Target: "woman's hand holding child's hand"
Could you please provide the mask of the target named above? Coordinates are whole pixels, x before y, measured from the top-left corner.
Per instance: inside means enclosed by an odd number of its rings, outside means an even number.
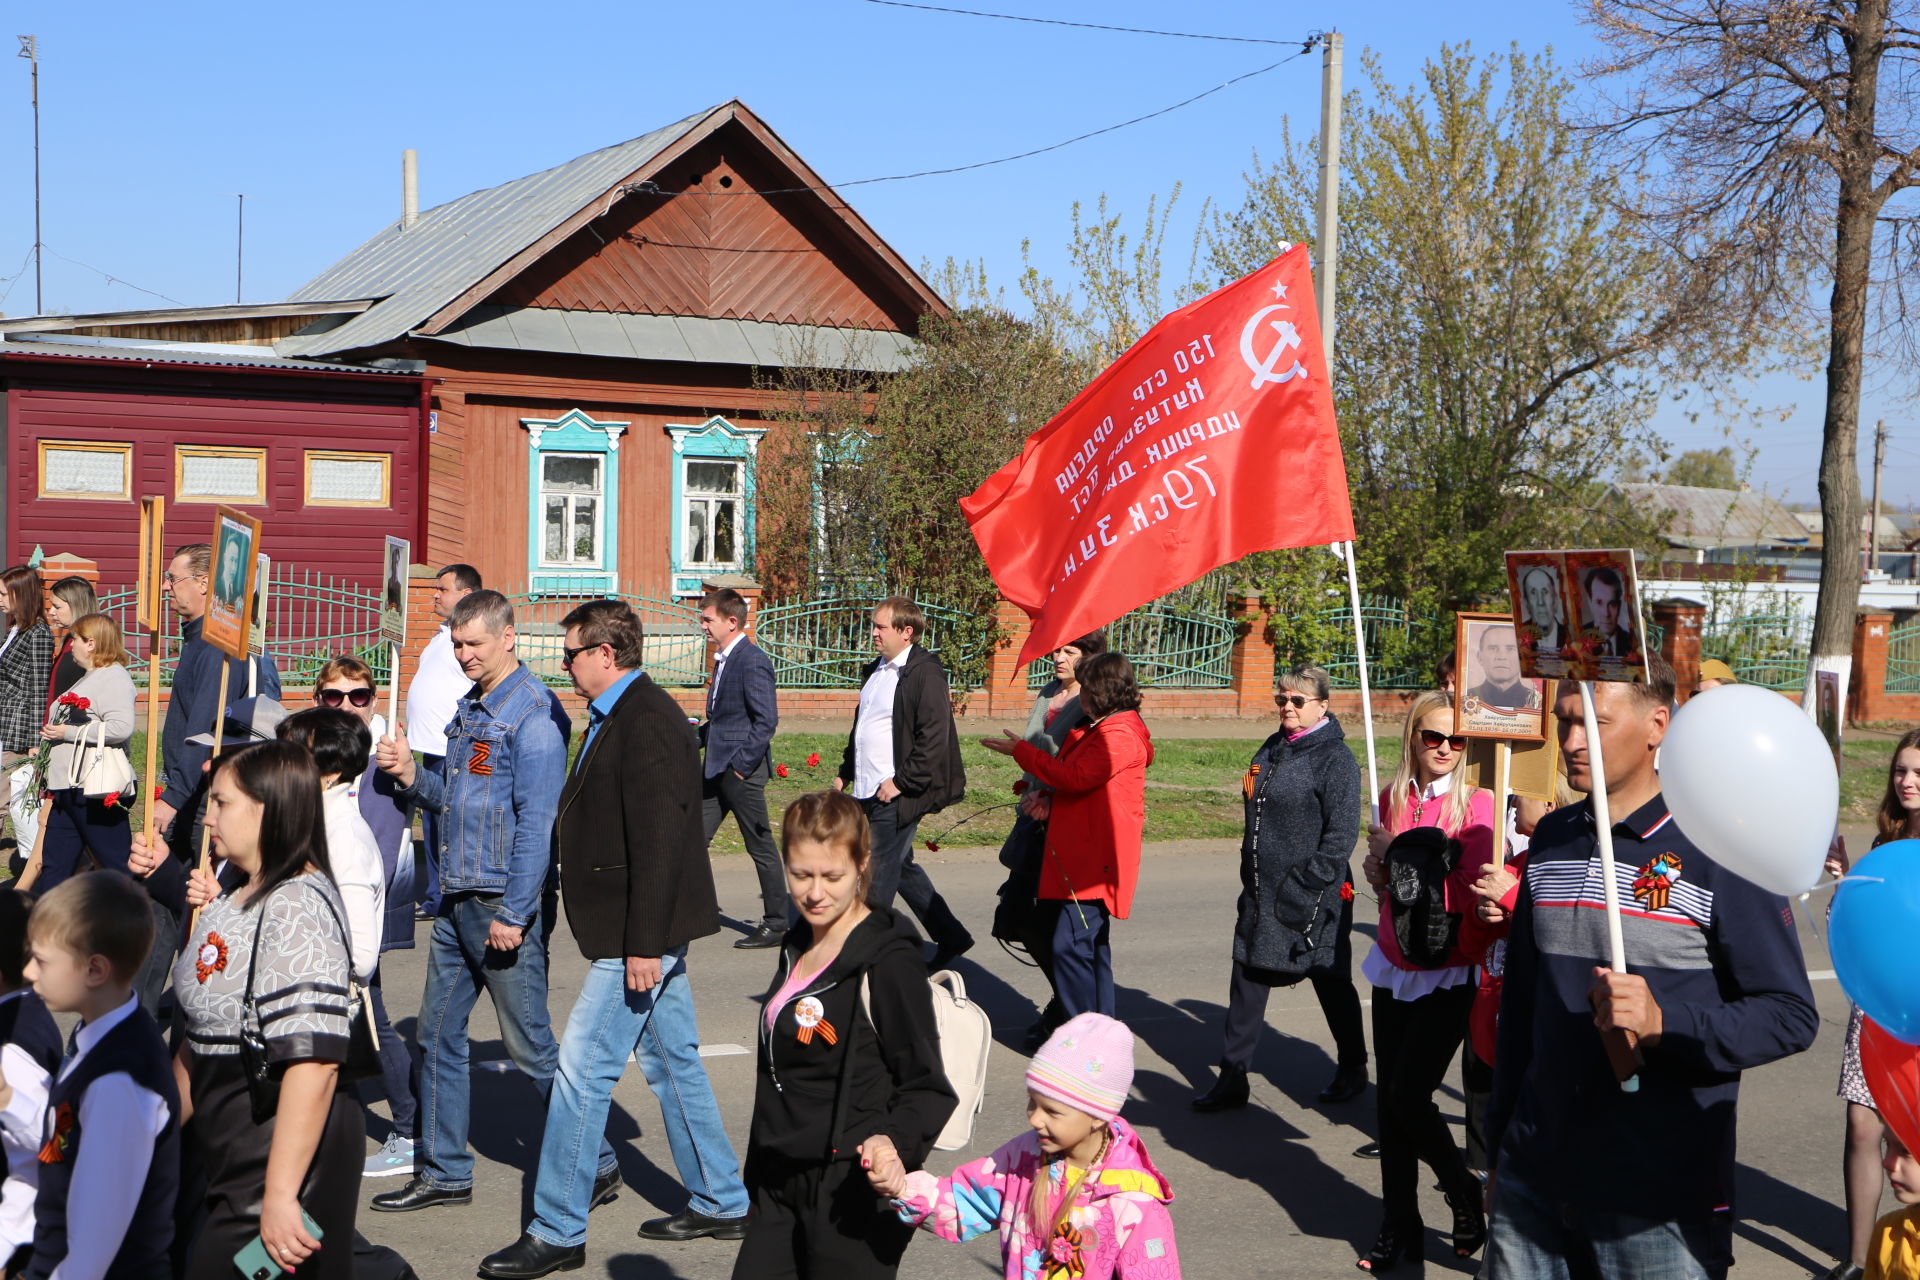
[[[906,1182],[906,1170],[891,1139],[883,1135],[875,1135],[859,1145],[857,1149],[871,1185],[878,1194],[891,1198],[897,1197],[904,1193]]]

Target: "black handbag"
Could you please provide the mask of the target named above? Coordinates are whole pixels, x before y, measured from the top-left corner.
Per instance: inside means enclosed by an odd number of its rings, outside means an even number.
[[[247,1081],[252,1116],[255,1124],[263,1124],[276,1117],[284,1065],[271,1063],[254,996],[254,984],[260,937],[268,903],[263,900],[251,948],[239,1036],[241,1064]],[[377,1035],[374,1028],[370,996],[351,974],[351,942],[345,924],[331,902],[321,897],[340,930],[343,945],[349,957],[348,999],[349,1043],[346,1059],[340,1066],[339,1077],[345,1083],[372,1077],[380,1072]]]

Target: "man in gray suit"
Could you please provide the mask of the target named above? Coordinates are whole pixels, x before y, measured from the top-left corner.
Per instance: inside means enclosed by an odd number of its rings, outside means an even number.
[[[744,633],[748,612],[747,600],[732,588],[721,588],[705,596],[700,613],[701,629],[716,650],[714,671],[709,684],[706,721],[700,730],[705,753],[704,809],[706,838],[709,844],[728,812],[734,816],[759,878],[764,917],[754,930],[734,944],[737,949],[777,948],[784,939],[790,907],[784,867],[772,837],[764,791],[772,770],[770,747],[779,719],[772,661]]]

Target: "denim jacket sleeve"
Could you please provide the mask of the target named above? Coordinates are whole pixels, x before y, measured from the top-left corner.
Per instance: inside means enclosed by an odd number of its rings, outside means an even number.
[[[411,787],[397,789],[397,798],[436,812],[444,812],[446,785],[439,772],[421,767],[416,763],[415,780]]]
[[[560,725],[558,706],[544,688],[540,688],[516,729],[513,740],[512,801],[514,812],[514,833],[503,900],[495,918],[515,928],[526,927],[538,909],[540,896],[548,877],[552,860],[552,832],[565,779],[568,740]]]

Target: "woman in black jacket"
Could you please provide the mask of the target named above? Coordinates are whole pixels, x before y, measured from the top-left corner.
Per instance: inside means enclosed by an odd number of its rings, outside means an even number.
[[[790,929],[759,1025],[758,1081],[745,1173],[752,1214],[733,1270],[734,1280],[892,1280],[913,1230],[878,1202],[859,1163],[859,1146],[871,1137],[886,1136],[910,1171],[922,1164],[957,1100],[943,1072],[920,937],[889,908],[869,906],[871,867],[868,825],[859,803],[841,792],[802,795],[783,814],[781,840],[791,896],[805,927]]]
[[[1359,997],[1352,978],[1353,893],[1350,861],[1358,838],[1361,795],[1359,768],[1337,720],[1328,713],[1329,685],[1324,669],[1298,665],[1281,677],[1277,697],[1282,727],[1259,747],[1243,780],[1245,824],[1241,857],[1242,890],[1234,936],[1232,974],[1219,1078],[1209,1091],[1192,1100],[1196,1111],[1218,1111],[1244,1106],[1249,1098],[1248,1071],[1262,1028],[1270,988],[1311,982],[1337,1046],[1335,1077],[1318,1097],[1325,1104],[1355,1099],[1367,1085],[1367,1053]]]

